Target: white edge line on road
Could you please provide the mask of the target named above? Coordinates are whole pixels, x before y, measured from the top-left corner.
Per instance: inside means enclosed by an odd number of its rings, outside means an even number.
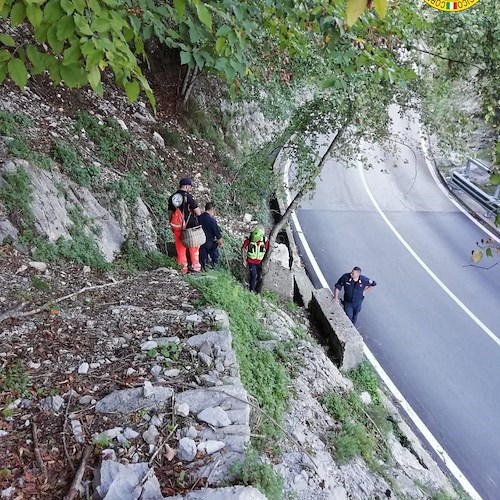
[[[475,500],[482,500],[480,496],[461,471],[438,442],[431,432],[409,404],[377,360],[363,340],[363,350],[366,357],[389,390],[427,441],[431,447],[442,460],[459,483],[470,496]],[[328,283],[319,267],[310,247],[306,239],[295,211],[292,214],[292,220],[299,238],[315,272],[322,286],[331,290]],[[291,197],[289,189],[289,169],[292,162],[288,159],[285,164],[284,169],[284,177],[287,203],[291,203]]]
[[[364,174],[363,166],[359,164],[358,170],[364,188],[376,210],[389,228],[397,238],[413,257],[430,276],[443,290],[480,328],[500,347],[500,339],[476,316],[460,300],[438,277],[417,254],[401,235],[387,217],[378,204],[367,183]]]
[[[429,160],[430,152],[420,124],[419,123],[420,135],[420,140],[424,158],[426,165],[432,176],[435,182],[448,199],[464,214],[476,225],[496,242],[500,243],[498,237],[471,215],[468,211],[463,208],[461,204],[457,202],[453,195],[445,188],[439,179],[434,167]]]

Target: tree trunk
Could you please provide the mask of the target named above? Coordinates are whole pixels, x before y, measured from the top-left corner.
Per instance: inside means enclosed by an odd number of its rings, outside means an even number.
[[[269,270],[270,261],[273,246],[276,241],[278,235],[288,222],[293,212],[300,204],[305,194],[309,191],[311,183],[319,174],[335,146],[350,122],[349,119],[337,132],[326,151],[319,162],[313,170],[311,174],[311,182],[307,182],[303,186],[297,193],[286,209],[282,217],[273,227],[269,236],[269,246],[262,263],[261,279],[257,286],[257,292],[261,293],[264,287],[265,278]]]
[[[179,92],[179,99],[182,103],[183,106],[185,106],[198,76],[199,76],[199,71],[198,67],[192,68],[187,67],[186,73],[183,80],[182,85]]]

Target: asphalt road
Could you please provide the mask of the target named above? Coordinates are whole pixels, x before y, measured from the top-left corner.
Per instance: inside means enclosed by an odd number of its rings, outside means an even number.
[[[434,436],[480,495],[485,499],[500,499],[500,263],[489,270],[468,266],[471,249],[479,239],[486,237],[485,233],[453,205],[435,183],[420,153],[402,145],[393,155],[368,145],[366,149],[376,166],[369,170],[355,166],[348,168],[335,162],[327,162],[313,198],[303,203],[297,215],[313,254],[331,288],[340,275],[351,270],[353,266],[360,266],[365,275],[376,280],[379,285],[366,297],[357,325],[366,343],[386,372]],[[413,137],[412,127],[399,121],[398,128]],[[368,191],[372,194],[387,220],[377,211]],[[399,239],[390,228],[390,223],[399,234]]]

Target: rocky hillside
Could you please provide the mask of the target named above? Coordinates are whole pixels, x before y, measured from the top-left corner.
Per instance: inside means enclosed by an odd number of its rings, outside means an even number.
[[[255,485],[272,500],[291,493],[296,498],[431,498],[432,492],[453,491],[445,478],[416,442],[403,437],[396,415],[389,415],[372,385],[369,393],[343,376],[307,332],[310,328],[303,312],[293,308],[294,320],[271,301],[264,304],[227,276],[208,275],[188,284],[175,269],[167,268],[131,275],[119,271],[101,275],[77,266],[36,263],[10,247],[2,247],[1,374],[2,417],[0,422],[3,456],[1,478],[2,498],[62,498],[69,490],[83,463],[82,475],[75,486],[83,498],[142,498],[161,498],[175,495],[184,498],[263,498],[256,490],[231,488],[234,484]],[[237,307],[256,317],[262,331],[249,333],[241,323]],[[235,303],[229,315],[208,305],[217,301],[216,294]],[[358,429],[349,442],[338,438],[353,425]],[[255,380],[268,386],[255,388]],[[210,490],[225,487],[217,493]]]
[[[201,203],[215,199],[222,213],[220,219],[225,231],[224,268],[235,271],[241,237],[257,220],[267,220],[266,202],[273,191],[272,170],[261,167],[259,155],[244,163],[241,136],[230,125],[250,123],[244,116],[202,112],[198,104],[180,113],[172,104],[172,86],[156,75],[159,114],[155,116],[140,102],[130,105],[117,90],[108,90],[105,98],[52,86],[39,77],[21,94],[8,84],[0,87],[0,441],[1,450],[0,483],[2,498],[101,498],[123,500],[142,498],[262,498],[279,499],[454,498],[454,489],[410,433],[377,386],[377,381],[366,364],[345,376],[331,362],[305,310],[270,293],[260,298],[246,291],[227,270],[184,279],[172,259],[165,256],[171,234],[166,229],[166,199],[182,176],[195,178],[195,194]],[[197,102],[210,102],[209,96],[200,94]],[[231,145],[231,137],[239,137],[240,143]]]

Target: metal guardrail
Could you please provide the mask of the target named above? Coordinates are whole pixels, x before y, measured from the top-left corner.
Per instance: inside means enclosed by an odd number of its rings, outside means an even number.
[[[468,159],[465,174],[461,174],[455,171],[452,173],[451,180],[452,188],[457,188],[461,190],[472,198],[484,208],[487,216],[495,216],[500,214],[500,200],[499,196],[500,192],[500,184],[497,188],[493,196],[487,194],[482,189],[471,182],[469,178],[471,166],[477,167],[491,174],[492,170],[484,163],[479,160]]]

